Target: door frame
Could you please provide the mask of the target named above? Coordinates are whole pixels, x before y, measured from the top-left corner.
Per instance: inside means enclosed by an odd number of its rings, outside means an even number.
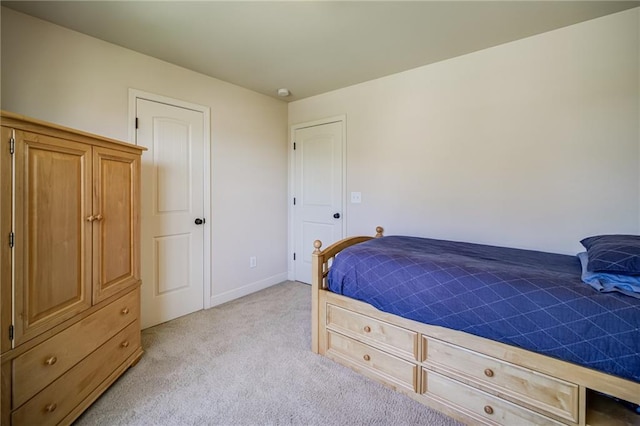
[[[289,154],[288,211],[289,234],[288,243],[288,280],[295,280],[295,264],[293,260],[293,256],[295,249],[295,240],[296,236],[295,221],[296,218],[293,206],[293,199],[295,195],[295,185],[296,173],[295,166],[294,135],[297,130],[338,122],[342,123],[342,207],[342,237],[344,238],[347,234],[347,177],[346,173],[347,167],[347,148],[346,114],[300,123],[290,125],[289,137],[290,141],[288,149]],[[312,246],[308,250],[312,252]]]
[[[128,124],[129,132],[129,141],[133,144],[137,144],[136,137],[136,110],[137,100],[141,99],[200,112],[203,114],[204,163],[203,172],[203,197],[204,217],[209,220],[204,222],[203,259],[203,306],[205,310],[211,307],[211,278],[212,274],[211,265],[211,153],[210,108],[206,106],[196,104],[136,89],[129,88],[128,94],[129,104]]]

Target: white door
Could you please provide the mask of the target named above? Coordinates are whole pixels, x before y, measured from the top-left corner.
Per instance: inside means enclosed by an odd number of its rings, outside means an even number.
[[[141,248],[142,307],[141,316],[142,328],[146,328],[204,308],[204,233],[208,218],[204,218],[204,118],[202,112],[137,98],[136,103],[137,130],[136,143],[147,148],[142,158]]]
[[[343,120],[325,124],[295,129],[293,135],[295,143],[294,212],[294,246],[295,254],[294,267],[296,280],[311,284],[311,258],[314,240],[320,239],[325,247],[343,238],[343,222],[344,218],[343,205]]]

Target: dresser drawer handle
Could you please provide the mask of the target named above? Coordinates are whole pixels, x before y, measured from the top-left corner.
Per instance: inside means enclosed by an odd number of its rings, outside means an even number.
[[[123,348],[127,348],[129,346],[129,342],[127,341],[125,341],[121,343],[121,347]]]
[[[488,368],[484,370],[484,374],[488,377],[492,377],[494,376],[494,372],[490,369],[488,369]]]
[[[129,308],[126,307],[121,310],[121,314],[126,315],[130,312]]]
[[[370,361],[371,358],[370,357],[368,354],[365,354],[363,357],[364,360],[366,361]]]
[[[371,328],[369,326],[365,326],[363,330],[365,330],[363,331],[367,333],[371,332]]]
[[[51,366],[55,364],[56,364],[57,360],[58,359],[54,356],[47,358],[44,362],[45,365]]]
[[[492,415],[494,412],[493,408],[491,406],[487,405],[484,408],[484,412],[487,414]]]
[[[51,413],[55,411],[57,409],[57,405],[56,403],[52,403],[47,405],[44,407],[45,412]]]

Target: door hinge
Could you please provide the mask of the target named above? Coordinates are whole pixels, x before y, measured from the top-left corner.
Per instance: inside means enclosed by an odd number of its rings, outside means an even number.
[[[9,237],[9,244],[10,248],[12,248],[14,247],[14,243],[15,237],[14,232],[10,232]]]
[[[293,259],[295,262],[296,258],[296,253],[293,253]]]
[[[294,196],[293,201],[293,205],[296,205],[296,199]]]
[[[139,120],[137,116],[135,119],[135,129],[138,129],[139,127]]]
[[[14,327],[15,326],[11,325],[9,327],[9,340],[13,340],[14,338]]]
[[[293,142],[293,149],[296,150],[296,142]]]
[[[11,155],[13,155],[15,151],[15,137],[13,136],[11,136],[9,140],[9,150]]]

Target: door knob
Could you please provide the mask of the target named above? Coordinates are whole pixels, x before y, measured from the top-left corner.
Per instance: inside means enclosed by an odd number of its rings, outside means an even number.
[[[340,213],[336,213],[332,216],[336,219],[339,219],[340,217]]]
[[[195,219],[195,223],[196,225],[200,225],[204,223],[205,223],[205,219],[197,218]]]

